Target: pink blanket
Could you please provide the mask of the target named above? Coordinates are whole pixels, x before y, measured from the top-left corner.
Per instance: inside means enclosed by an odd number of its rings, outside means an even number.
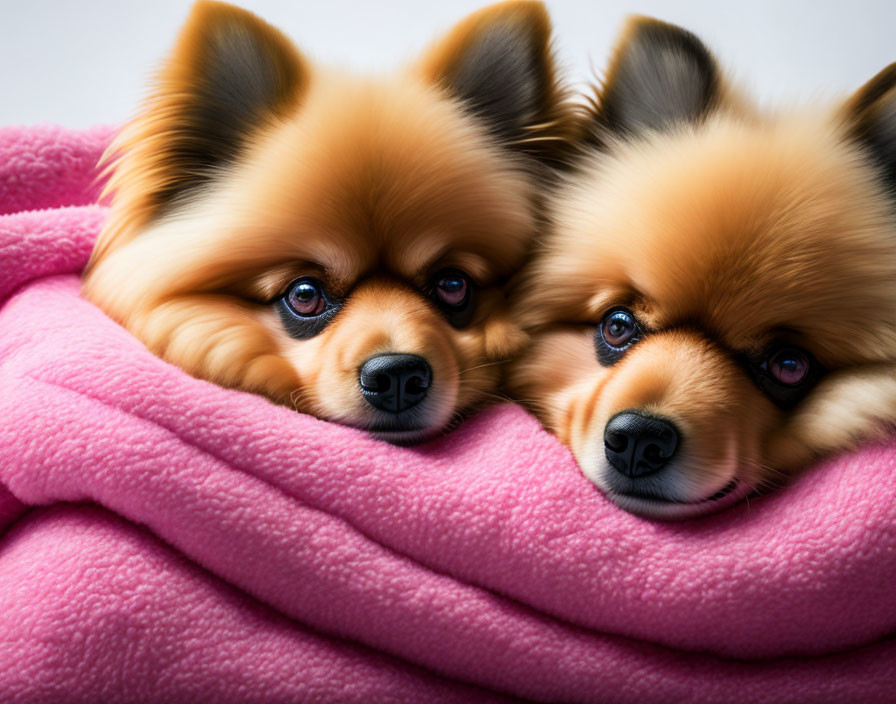
[[[139,342],[79,296],[79,275],[104,216],[90,169],[110,136],[108,128],[79,133],[44,127],[0,131],[0,288],[0,702],[488,702],[522,700],[560,702],[894,702],[896,694],[896,446],[875,446],[820,464],[783,492],[734,507],[721,515],[681,524],[651,523],[619,511],[580,475],[568,452],[519,407],[507,405],[481,412],[449,436],[415,448],[394,448],[356,431],[303,416],[259,398],[201,382],[149,354]]]

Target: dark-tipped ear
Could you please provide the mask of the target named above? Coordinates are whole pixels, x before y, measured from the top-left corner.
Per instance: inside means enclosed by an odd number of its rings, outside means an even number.
[[[252,134],[293,103],[305,81],[307,73],[304,62],[290,41],[280,32],[249,12],[223,3],[201,0],[195,4],[170,56],[159,75],[155,87],[137,118],[124,128],[114,147],[111,187],[115,190],[126,188],[134,181],[139,181],[139,190],[151,195],[151,205],[157,212],[175,198],[207,182],[218,168],[236,159]]]
[[[721,77],[716,61],[701,41],[691,33],[676,26],[645,17],[635,17],[629,20],[620,40],[598,99],[598,120],[602,127],[624,134],[637,134],[646,130],[662,131],[683,123],[693,123],[702,120],[718,103],[721,90]]]
[[[551,48],[551,23],[543,2],[513,1],[489,6],[469,16],[455,27],[424,56],[421,66],[425,78],[441,86],[453,96],[461,100],[470,112],[485,122],[497,138],[506,144],[537,155],[544,155],[551,150],[551,142],[564,139],[572,128],[572,116],[562,84],[558,81]]]
[[[896,196],[896,62],[885,68],[855,93],[845,104],[845,117],[850,136],[863,146],[880,167],[882,176],[892,193]]]

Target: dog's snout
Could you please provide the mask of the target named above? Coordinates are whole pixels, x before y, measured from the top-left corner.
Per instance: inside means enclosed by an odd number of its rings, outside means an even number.
[[[655,473],[664,467],[674,455],[679,445],[680,435],[675,425],[669,421],[635,411],[624,411],[613,416],[606,425],[604,437],[606,457],[610,464],[621,473],[633,479],[642,477]]]
[[[369,404],[380,410],[396,414],[409,409],[424,399],[432,381],[432,369],[424,358],[411,354],[382,354],[369,359],[361,366],[359,378],[362,394]]]

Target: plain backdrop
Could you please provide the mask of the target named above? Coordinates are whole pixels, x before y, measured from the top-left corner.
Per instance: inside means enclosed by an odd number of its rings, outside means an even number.
[[[558,0],[547,3],[555,23],[558,56],[575,85],[583,85],[603,70],[624,17],[632,13],[647,14],[685,26],[703,38],[734,77],[766,105],[844,93],[855,88],[896,58],[896,0],[854,0],[847,2],[796,0],[753,0],[749,2],[698,0],[658,1]],[[151,74],[166,53],[189,10],[192,0],[83,0],[0,0],[0,125],[52,122],[79,128],[98,123],[120,123],[135,110]],[[310,58],[363,71],[382,72],[413,58],[422,47],[466,14],[484,4],[473,0],[414,1],[410,0],[247,0],[241,4],[287,32]]]

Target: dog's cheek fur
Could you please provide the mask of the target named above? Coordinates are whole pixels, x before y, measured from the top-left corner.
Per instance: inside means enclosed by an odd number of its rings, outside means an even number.
[[[480,356],[487,362],[509,361],[525,347],[529,338],[510,311],[504,292],[500,286],[490,286],[477,291],[476,296],[478,310],[474,324],[471,328],[479,339]]]
[[[574,428],[573,417],[578,407],[587,401],[592,392],[606,376],[606,370],[598,364],[594,353],[593,338],[594,329],[586,326],[558,326],[534,334],[528,347],[508,366],[505,384],[512,397],[526,405],[539,419],[545,427],[567,445],[571,443],[571,432]]]

